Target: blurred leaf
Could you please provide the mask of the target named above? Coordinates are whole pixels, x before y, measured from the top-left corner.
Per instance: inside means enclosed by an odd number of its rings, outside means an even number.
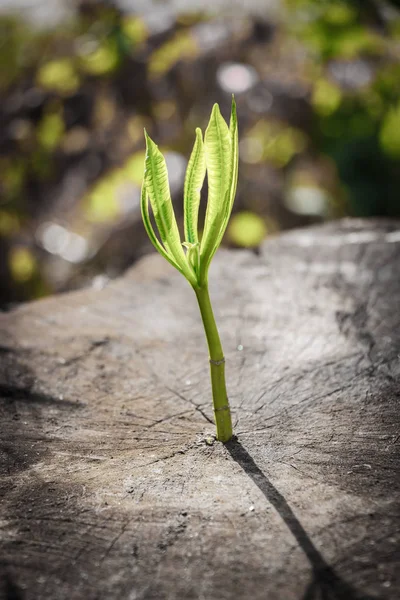
[[[300,36],[314,52],[317,59],[324,61],[341,58],[352,59],[361,55],[380,56],[385,50],[388,41],[374,30],[364,25],[360,20],[360,7],[352,6],[350,2],[336,0],[309,2],[304,2],[300,0],[285,0],[295,10],[294,14],[297,18],[290,20],[290,27],[296,35]]]
[[[26,163],[21,159],[4,158],[6,157],[0,159],[0,169],[2,176],[0,184],[3,189],[6,200],[9,200],[17,196],[23,188],[26,174]]]
[[[0,63],[0,89],[5,89],[15,82],[25,67],[30,66],[32,56],[36,58],[31,46],[32,35],[26,24],[20,19],[9,16],[0,15],[0,38],[1,42]]]
[[[296,128],[287,126],[286,124],[275,121],[260,120],[248,131],[247,136],[241,141],[241,149],[242,157],[245,162],[254,163],[260,162],[265,160],[270,162],[277,168],[281,168],[288,164],[295,155],[303,151],[307,144],[307,139],[303,132]]]
[[[134,183],[141,185],[143,177],[144,169],[145,151],[140,151],[133,154],[125,163],[123,167],[123,170],[126,177],[127,178]]]
[[[352,115],[349,121],[350,134],[356,138],[361,137],[367,137],[373,135],[375,131],[375,124],[368,114],[361,110],[360,113]]]
[[[100,43],[93,51],[79,57],[80,65],[85,72],[91,75],[100,76],[109,74],[115,71],[119,67],[120,59],[116,42],[111,39],[106,39]]]
[[[149,73],[151,77],[157,77],[169,71],[178,61],[192,59],[196,57],[199,50],[195,39],[190,31],[178,31],[172,38],[164,43],[161,47],[154,51],[149,60]]]
[[[282,167],[289,163],[289,162],[296,154],[301,152],[304,148],[306,143],[304,134],[294,128],[287,127],[281,130],[275,137],[271,139],[264,150],[264,159],[271,161],[276,167]]]
[[[32,252],[28,248],[21,246],[15,246],[11,248],[9,255],[9,266],[12,277],[16,282],[21,283],[28,281],[37,273],[37,262],[35,257]]]
[[[0,235],[5,237],[13,235],[19,231],[20,225],[18,214],[9,212],[1,210],[0,213]]]
[[[61,112],[50,114],[48,114],[43,117],[37,128],[37,138],[39,143],[45,150],[50,151],[54,150],[61,142],[65,130],[65,126]]]
[[[109,223],[115,221],[119,216],[121,212],[117,197],[117,189],[125,180],[125,176],[122,170],[118,169],[107,174],[96,183],[87,195],[84,202],[85,206],[85,216],[89,221],[97,223]]]
[[[325,17],[326,22],[335,25],[347,25],[352,22],[356,19],[357,13],[354,7],[352,7],[348,4],[342,2],[340,3],[333,3],[326,8]]]
[[[30,166],[33,172],[39,180],[45,181],[50,178],[53,172],[54,165],[51,156],[47,150],[43,148],[39,148],[31,154],[29,158]]]
[[[123,198],[127,195],[123,193],[129,185],[134,184],[129,192],[128,198],[132,198],[132,202],[128,204],[131,206],[135,205],[133,194],[135,186],[139,189],[143,179],[145,152],[140,150],[129,157],[121,167],[108,172],[97,181],[85,197],[84,202],[85,215],[88,220],[95,223],[112,223],[119,219],[127,210],[127,203]]]
[[[400,64],[396,61],[395,63],[383,64],[378,73],[374,86],[374,88],[379,95],[381,99],[392,103],[397,102],[400,95]]]
[[[73,61],[69,58],[65,58],[63,59],[53,60],[40,67],[37,73],[36,78],[38,85],[47,90],[67,95],[74,93],[79,86],[80,82],[79,76],[76,71]]]
[[[238,246],[251,248],[259,246],[268,233],[268,229],[264,220],[258,215],[249,211],[243,211],[233,215],[228,226],[227,235],[229,241]]]
[[[382,98],[374,89],[370,89],[367,94],[363,95],[363,101],[364,99],[366,109],[372,120],[376,120],[381,117],[382,113],[384,109],[384,103]]]
[[[138,17],[132,16],[125,16],[122,21],[122,32],[129,40],[135,46],[139,45],[146,41],[148,34],[148,30],[146,25],[143,20]]]
[[[334,112],[340,105],[342,98],[342,93],[339,87],[326,79],[321,78],[316,83],[314,87],[311,100],[314,107],[317,112],[322,115],[328,115]]]
[[[343,58],[350,59],[355,58],[361,55],[370,55],[379,56],[384,50],[384,39],[374,32],[367,30],[365,27],[357,26],[344,31],[334,42],[332,39],[332,52],[336,58]]]
[[[400,103],[395,107],[391,108],[387,113],[383,121],[380,133],[380,143],[384,153],[392,158],[396,159],[400,159]]]

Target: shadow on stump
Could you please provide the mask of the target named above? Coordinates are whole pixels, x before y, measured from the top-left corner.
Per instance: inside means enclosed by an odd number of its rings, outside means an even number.
[[[3,582],[3,588],[5,596],[4,595],[5,600],[23,600],[23,596],[21,590],[16,584],[13,579],[9,574],[5,574]]]
[[[225,444],[225,446],[234,460],[254,482],[266,498],[275,508],[291,532],[306,555],[312,567],[313,578],[301,600],[380,600],[375,596],[366,595],[357,591],[350,585],[341,579],[328,564],[316,548],[284,497],[274,486],[257,465],[246,450],[236,438]]]

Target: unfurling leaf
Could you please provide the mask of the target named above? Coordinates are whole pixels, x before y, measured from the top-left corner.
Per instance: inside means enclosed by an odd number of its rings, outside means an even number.
[[[200,253],[203,270],[207,270],[212,255],[215,250],[215,246],[218,239],[223,221],[229,205],[229,192],[231,177],[231,141],[228,127],[220,112],[219,108],[216,103],[213,108],[209,124],[205,134],[205,151],[208,180],[208,200],[203,234]]]
[[[193,273],[186,259],[181,243],[180,236],[173,209],[170,194],[167,169],[164,157],[150,137],[145,132],[146,138],[146,148],[145,169],[143,186],[144,190],[142,194],[142,206],[147,203],[147,196],[149,197],[155,220],[164,248],[170,262],[180,270],[189,281],[193,281]],[[160,251],[158,244],[156,244],[157,251]],[[149,217],[147,225],[151,223]],[[154,243],[151,235],[150,240]]]
[[[157,250],[176,268],[184,275],[195,289],[207,284],[208,269],[212,258],[222,240],[231,212],[236,191],[238,168],[238,135],[235,103],[233,99],[229,129],[221,114],[218,105],[214,105],[203,143],[201,130],[197,127],[195,141],[187,169],[184,186],[184,228],[185,240],[182,245],[171,201],[166,163],[162,154],[156,145],[145,132],[146,144],[145,172],[142,190],[141,207],[144,225],[151,241]],[[200,244],[198,237],[198,216],[201,192],[206,172],[208,177],[208,198],[203,236]],[[151,223],[148,204],[149,200],[151,205],[160,240],[154,231]]]
[[[231,214],[236,193],[238,174],[238,160],[239,156],[238,151],[238,131],[236,109],[236,105],[234,99],[232,99],[232,103],[230,123],[229,129],[231,144],[231,153],[230,176],[229,191],[228,206],[224,206],[222,223],[220,231],[209,260],[211,260],[215,252],[218,248],[222,240],[224,234]]]
[[[187,243],[194,244],[198,242],[198,234],[197,230],[199,205],[200,201],[201,190],[204,180],[206,168],[204,148],[201,129],[196,128],[196,138],[192,153],[188,165],[185,179],[184,190],[184,220],[185,238]]]

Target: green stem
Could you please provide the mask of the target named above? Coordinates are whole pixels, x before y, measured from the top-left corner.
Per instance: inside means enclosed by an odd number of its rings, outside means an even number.
[[[218,331],[216,325],[214,316],[209,296],[208,285],[204,284],[202,287],[194,288],[198,302],[207,339],[210,357],[210,368],[214,410],[217,432],[217,439],[222,442],[227,442],[233,436],[231,417],[225,382],[225,361]]]

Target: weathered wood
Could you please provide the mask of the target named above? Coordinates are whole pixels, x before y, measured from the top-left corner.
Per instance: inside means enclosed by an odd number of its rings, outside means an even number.
[[[208,445],[204,439],[214,433],[205,341],[194,296],[184,279],[157,256],[147,257],[121,279],[100,291],[86,290],[27,304],[1,317],[1,548],[2,598],[32,600],[250,599],[254,600],[393,599],[400,597],[398,478],[400,332],[400,225],[392,222],[344,221],[321,227],[291,232],[266,243],[259,257],[249,252],[219,252],[211,273],[211,291],[227,359],[227,379],[239,442]]]

